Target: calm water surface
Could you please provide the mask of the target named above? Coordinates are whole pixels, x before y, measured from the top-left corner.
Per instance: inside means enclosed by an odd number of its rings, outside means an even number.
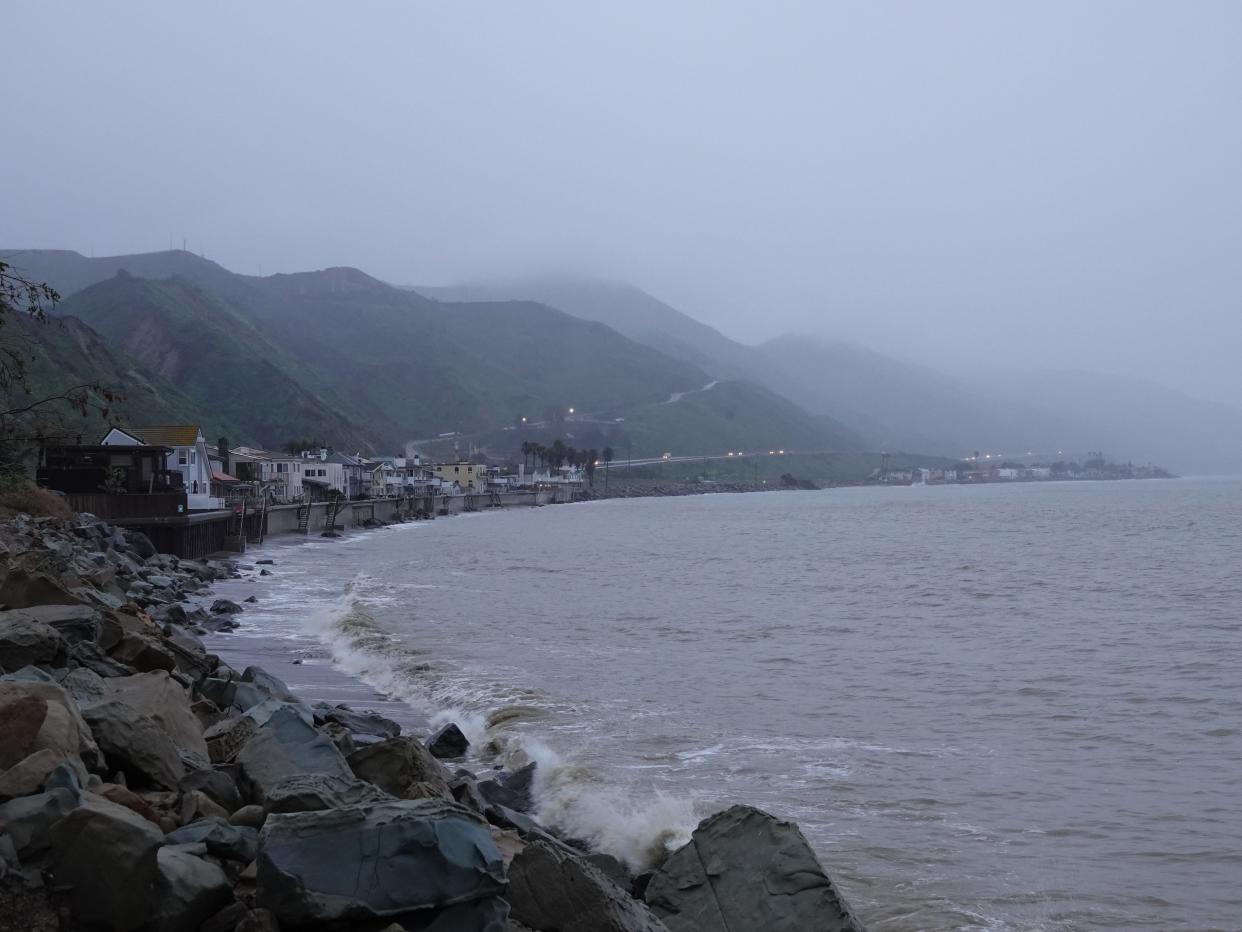
[[[396,700],[413,728],[450,717],[462,722],[478,744],[541,760],[543,816],[640,864],[654,846],[677,843],[702,813],[744,801],[797,820],[872,929],[1235,929],[1242,921],[1242,480],[1172,481],[875,489],[619,501],[465,516],[333,541],[276,541],[260,554],[277,560],[274,576],[227,584],[222,594],[261,596],[225,649],[227,659],[306,660],[279,670],[300,688],[332,699],[358,680]]]

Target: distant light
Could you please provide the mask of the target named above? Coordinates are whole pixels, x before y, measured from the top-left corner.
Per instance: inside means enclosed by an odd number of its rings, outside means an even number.
[[[568,414],[573,414],[576,410],[572,407],[571,406],[568,410]]]
[[[525,416],[521,417],[521,423],[525,423],[527,422],[527,418]]]
[[[733,451],[729,451],[726,455],[730,457],[734,456],[734,452]]]
[[[785,451],[782,449],[777,452],[781,455],[784,455]]]
[[[769,455],[775,455],[775,452],[777,451],[771,450],[769,451]]]
[[[985,458],[989,459],[991,458],[991,454],[985,454]]]

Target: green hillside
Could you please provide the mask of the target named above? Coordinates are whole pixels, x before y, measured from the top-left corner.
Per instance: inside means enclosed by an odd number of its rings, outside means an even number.
[[[697,393],[713,376],[692,363],[631,339],[606,326],[533,301],[441,302],[379,281],[353,268],[339,268],[262,278],[236,275],[211,262],[183,252],[89,259],[73,252],[9,252],[27,274],[49,282],[66,296],[59,312],[82,318],[148,372],[174,385],[199,413],[197,419],[236,438],[267,445],[279,445],[294,437],[317,436],[346,449],[389,450],[454,431],[469,438],[472,445],[503,456],[520,445],[519,431],[507,430],[527,418],[528,430],[582,434],[581,446],[626,443],[636,450],[704,452],[735,446],[781,444],[810,450],[859,449],[859,438],[829,419],[812,415],[768,390],[748,382],[722,382],[709,392]],[[572,407],[577,423],[559,424]],[[685,394],[678,403],[666,404],[671,395]]]
[[[294,437],[331,436],[345,447],[368,445],[371,438],[314,393],[310,378],[294,358],[270,344],[245,317],[207,291],[184,280],[148,281],[122,273],[73,295],[58,308],[58,313],[77,316],[140,366],[143,371],[175,386],[198,413],[189,419],[202,423],[210,438],[222,433],[235,442],[280,444]]]
[[[124,398],[111,409],[110,422],[166,423],[196,421],[201,413],[196,402],[165,379],[129,357],[75,317],[57,317],[42,323],[18,315],[6,322],[4,338],[9,346],[20,349],[26,365],[26,393],[12,387],[0,396],[5,411],[85,385],[98,384],[110,387],[123,386]],[[85,415],[62,402],[38,408],[42,422],[65,436],[95,443],[107,431],[108,423],[96,410]]]

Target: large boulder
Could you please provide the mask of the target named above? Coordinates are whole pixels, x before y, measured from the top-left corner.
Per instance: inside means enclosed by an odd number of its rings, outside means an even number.
[[[152,900],[149,906],[143,932],[197,932],[206,920],[233,902],[232,886],[226,874],[220,867],[198,856],[187,848],[165,846],[157,851],[157,872]]]
[[[644,894],[647,904],[672,932],[862,932],[862,925],[825,872],[797,826],[751,807],[736,805],[701,822],[687,844],[672,854],[651,880]]]
[[[0,613],[0,615],[23,615],[45,624],[54,629],[69,643],[98,640],[101,630],[100,613],[98,609],[82,604],[74,604],[60,605],[51,604],[47,605],[34,605],[12,612]]]
[[[85,780],[86,770],[93,770],[102,765],[102,757],[91,731],[72,698],[59,684],[38,682],[0,682],[0,710],[18,698],[33,697],[46,701],[46,714],[33,742],[27,749],[27,753],[44,749],[52,749],[72,763],[80,778]]]
[[[110,654],[117,661],[141,672],[157,670],[171,671],[177,668],[177,657],[167,643],[159,636],[142,633],[126,633],[117,646],[111,649]]]
[[[137,928],[144,923],[146,910],[154,890],[157,871],[157,852],[165,839],[159,828],[129,809],[88,793],[82,793],[80,805],[51,827],[52,853],[51,871],[54,888],[65,891],[74,917],[84,926],[99,926],[121,932]]]
[[[515,771],[499,774],[493,779],[478,781],[477,788],[480,794],[487,802],[520,812],[530,812],[533,806],[535,762],[531,762]]]
[[[48,702],[40,696],[24,695],[0,704],[0,770],[7,769],[27,757],[47,716]]]
[[[303,719],[301,711],[295,706],[288,705],[272,713],[236,757],[252,802],[263,803],[271,789],[291,777],[308,774],[321,774],[349,779],[351,773],[346,761],[329,738],[321,734]]]
[[[320,774],[305,774],[288,778],[268,790],[266,800],[266,807],[269,812],[284,813],[332,809],[390,800],[394,797],[372,784],[360,779]]]
[[[432,795],[447,799],[453,798],[443,765],[417,740],[411,737],[395,737],[360,748],[348,756],[348,763],[354,774],[398,798],[413,798]]]
[[[464,757],[471,745],[457,724],[450,722],[439,729],[427,739],[426,745],[431,754],[438,759],[454,759]]]
[[[46,553],[28,552],[10,560],[5,560],[7,572],[0,570],[0,604],[9,609],[17,609],[36,605],[80,603],[88,600],[84,592],[75,591],[80,580],[68,576],[62,577]]]
[[[219,721],[201,733],[207,748],[209,760],[213,763],[227,763],[233,761],[244,746],[257,731],[259,727],[252,717],[241,715]]]
[[[12,672],[28,665],[63,665],[66,655],[66,642],[54,628],[22,612],[2,612],[0,616],[0,671]]]
[[[345,705],[339,704],[334,706],[326,703],[317,703],[313,710],[316,724],[336,723],[347,729],[351,734],[371,736],[381,739],[386,739],[400,735],[402,729],[400,724],[372,711],[356,711]]]
[[[122,700],[148,717],[168,735],[179,749],[206,758],[209,751],[199,721],[191,709],[190,697],[184,688],[163,671],[153,671],[129,676],[104,680],[105,696]]]
[[[667,932],[666,927],[642,904],[631,897],[593,865],[543,841],[533,841],[527,843],[513,858],[509,866],[509,884],[506,898],[510,903],[514,919],[536,930],[555,930],[559,932]]]
[[[186,845],[203,844],[210,855],[226,860],[238,861],[245,865],[254,860],[258,852],[258,832],[255,828],[233,825],[221,818],[211,818],[190,823],[168,834],[165,843],[172,845]]]
[[[484,822],[463,807],[439,800],[401,800],[333,810],[270,815],[261,834],[257,895],[258,903],[274,912],[282,924],[372,920],[494,898],[502,893],[505,882],[503,862]]]
[[[0,774],[0,801],[33,794],[39,791],[47,780],[58,767],[65,766],[75,767],[74,762],[61,754],[50,749],[42,749],[34,752]]]
[[[151,786],[167,790],[176,790],[185,770],[178,748],[165,731],[151,718],[121,698],[111,697],[86,707],[83,714],[110,767],[122,771],[131,783],[142,786]]]
[[[51,846],[50,829],[78,804],[80,794],[70,789],[57,787],[38,794],[14,799],[0,805],[0,832],[10,837],[18,855],[24,860],[47,850]]]
[[[283,681],[257,666],[249,666],[243,672],[241,678],[242,683],[252,683],[266,693],[268,698],[272,698],[287,702],[297,702],[297,698]]]

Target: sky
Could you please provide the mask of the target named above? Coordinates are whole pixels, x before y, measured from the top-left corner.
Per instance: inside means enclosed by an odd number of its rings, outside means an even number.
[[[840,338],[963,373],[1071,367],[1149,376],[1202,397],[1242,404],[1242,3],[1232,2],[873,3],[779,2],[476,3],[8,2],[0,74],[8,136],[0,162],[0,247],[64,247],[95,256],[186,247],[250,275],[350,264],[396,284],[437,284],[565,273],[631,281],[735,338],[754,343],[792,330]]]

